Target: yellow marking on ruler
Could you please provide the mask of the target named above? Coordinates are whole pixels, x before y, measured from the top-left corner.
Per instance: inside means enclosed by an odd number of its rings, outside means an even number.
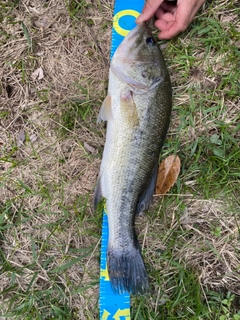
[[[126,9],[128,10],[124,10],[120,11],[114,16],[113,21],[113,27],[117,33],[125,37],[130,31],[131,30],[122,29],[124,28],[120,27],[119,22],[120,18],[122,18],[124,16],[132,16],[136,18],[140,15],[140,13],[134,10]]]
[[[106,208],[107,210],[106,206],[106,202],[105,200],[104,207],[104,211],[106,214],[107,216],[107,211]]]
[[[110,314],[108,311],[104,309],[104,312],[103,312],[101,320],[107,320]]]
[[[113,319],[118,320],[120,320],[120,317],[125,317],[125,320],[131,320],[130,317],[130,309],[128,308],[126,309],[122,309],[124,310],[118,309],[118,311],[114,314]]]
[[[105,281],[109,281],[110,280],[109,277],[108,270],[106,266],[106,269],[101,269],[100,272],[100,276],[101,278],[105,278]]]

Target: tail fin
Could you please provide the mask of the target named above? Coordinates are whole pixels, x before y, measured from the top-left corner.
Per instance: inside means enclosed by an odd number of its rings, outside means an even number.
[[[117,294],[125,293],[126,291],[133,294],[146,294],[149,288],[149,283],[148,278],[143,260],[141,255],[140,248],[133,247],[127,251],[123,251],[121,252],[114,248],[109,247],[108,250],[107,265],[108,263],[108,271],[113,291]]]

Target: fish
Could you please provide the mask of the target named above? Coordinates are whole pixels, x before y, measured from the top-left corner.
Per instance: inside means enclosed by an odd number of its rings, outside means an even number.
[[[149,28],[148,24],[144,22],[133,28],[120,44],[111,60],[109,74],[108,93],[102,104],[98,117],[98,122],[107,121],[106,139],[98,178],[94,195],[94,204],[96,208],[101,199],[105,198],[106,211],[108,216],[109,233],[107,255],[107,267],[113,293],[120,294],[127,292],[134,295],[142,295],[149,292],[149,280],[134,227],[135,219],[138,215],[148,209],[153,197],[157,177],[159,157],[169,126],[172,106],[172,93],[170,77],[162,53]]]

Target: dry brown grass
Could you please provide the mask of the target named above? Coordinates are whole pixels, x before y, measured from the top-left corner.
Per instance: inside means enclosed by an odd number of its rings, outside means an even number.
[[[100,10],[88,0],[83,13],[71,19],[65,1],[49,1],[45,4],[41,1],[21,1],[18,7],[11,12],[11,22],[6,16],[1,25],[8,38],[1,37],[2,45],[0,49],[0,73],[1,85],[0,112],[6,113],[6,117],[1,117],[0,137],[1,157],[11,154],[8,159],[1,161],[1,176],[7,175],[7,180],[0,192],[1,207],[10,199],[15,199],[15,206],[12,210],[9,222],[17,220],[19,209],[23,210],[32,218],[4,232],[5,239],[0,246],[12,268],[24,268],[24,273],[16,277],[16,287],[25,292],[33,275],[33,269],[27,267],[33,260],[33,242],[38,258],[35,269],[38,274],[32,286],[32,290],[52,289],[52,282],[57,281],[69,298],[69,307],[76,310],[76,314],[80,320],[97,313],[96,303],[99,293],[91,287],[81,294],[72,294],[73,288],[77,291],[77,284],[82,287],[94,278],[98,279],[98,246],[90,256],[69,268],[65,274],[51,277],[43,267],[43,262],[54,257],[48,266],[49,270],[78,257],[79,253],[69,253],[69,248],[80,249],[99,244],[95,237],[85,233],[85,221],[78,224],[75,216],[71,222],[58,223],[63,217],[62,207],[71,207],[81,195],[86,195],[93,190],[98,170],[100,159],[92,157],[84,147],[84,141],[96,149],[104,143],[102,135],[94,132],[96,115],[106,87],[108,74],[108,62],[111,33],[110,24],[112,3],[103,2]],[[79,118],[73,119],[73,126],[70,130],[66,127],[67,137],[59,132],[65,126],[61,122],[61,116],[72,103],[79,100],[86,101],[91,107],[88,127]],[[8,272],[1,272],[0,290],[7,288],[11,282]],[[32,77],[33,72],[42,67],[44,77],[39,80]],[[21,197],[26,190],[19,185],[19,179],[31,190],[28,195]],[[29,44],[21,24],[22,20],[27,28],[31,44]],[[44,225],[58,225],[61,230],[56,231]],[[16,149],[22,132],[25,142]],[[88,94],[82,93],[79,86],[84,88]],[[109,20],[109,28],[102,28]],[[93,215],[89,204],[88,214]],[[5,301],[13,295],[4,296]],[[43,195],[45,187],[47,194]],[[87,25],[91,19],[91,26]],[[14,168],[13,163],[17,164]]]
[[[223,201],[210,200],[189,201],[185,213],[180,220],[182,228],[191,232],[193,236],[188,239],[180,242],[185,243],[181,248],[176,248],[176,254],[195,270],[199,273],[199,279],[203,286],[220,292],[224,288],[240,296],[239,277],[239,268],[240,264],[238,239],[239,231],[237,221],[239,217],[230,211]],[[226,215],[228,218],[226,222]]]

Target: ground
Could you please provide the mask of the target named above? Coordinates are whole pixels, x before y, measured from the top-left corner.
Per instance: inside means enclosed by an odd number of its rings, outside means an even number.
[[[15,0],[0,1],[0,206],[0,306],[0,319],[98,319],[99,256],[101,233],[101,212],[94,212],[91,204],[105,140],[105,126],[96,124],[97,115],[107,91],[113,5],[112,1]],[[170,41],[160,44],[171,75],[173,92],[173,110],[170,128],[161,156],[161,160],[171,154],[177,154],[181,160],[181,173],[176,184],[165,197],[156,196],[149,212],[137,219],[136,225],[151,283],[151,292],[148,297],[133,297],[131,311],[133,319],[240,319],[239,308],[240,286],[240,244],[239,239],[240,217],[239,205],[240,151],[240,97],[240,8],[238,0],[226,1],[218,0],[206,3],[186,32]]]

